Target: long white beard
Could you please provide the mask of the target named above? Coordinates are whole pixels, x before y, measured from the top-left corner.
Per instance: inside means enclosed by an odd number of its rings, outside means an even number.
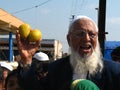
[[[100,50],[99,43],[98,45],[94,51],[93,51],[92,55],[89,56],[85,55],[87,56],[83,58],[71,48],[71,51],[70,62],[73,68],[74,72],[73,71],[74,75],[73,73],[73,79],[85,79],[88,72],[89,72],[90,75],[93,75],[97,73],[98,71],[101,72],[103,68],[102,56]]]

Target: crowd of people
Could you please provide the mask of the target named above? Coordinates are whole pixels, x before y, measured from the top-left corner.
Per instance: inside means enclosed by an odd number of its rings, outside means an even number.
[[[5,61],[1,61],[0,64],[0,77],[1,75],[0,80],[0,90],[26,90],[28,89],[24,89],[24,81],[21,76],[23,76],[19,73],[21,73],[21,67],[19,66],[18,65],[17,69],[9,62]],[[48,65],[50,62],[49,58],[47,54],[42,52],[36,52],[33,57],[33,59],[32,63],[34,67],[34,70],[37,75],[38,79],[39,80],[46,76],[48,69]],[[14,62],[13,64],[15,64]],[[19,64],[19,61],[18,62]]]
[[[19,63],[18,68],[14,70],[12,74],[8,75],[7,81],[6,83],[6,90],[14,90],[12,89],[7,89],[10,85],[9,83],[10,79],[8,78],[12,76],[12,75],[16,76],[16,81],[18,85],[19,90],[49,90],[75,90],[77,89],[71,89],[72,82],[81,79],[88,80],[88,81],[86,85],[91,86],[87,84],[92,83],[91,87],[95,86],[97,88],[93,89],[80,89],[79,85],[77,90],[119,90],[120,90],[120,64],[116,62],[108,60],[104,60],[102,55],[101,50],[98,39],[98,28],[95,22],[90,18],[86,16],[83,16],[79,15],[81,16],[76,16],[72,22],[70,23],[66,37],[68,42],[69,48],[69,55],[66,56],[60,59],[50,62],[46,59],[44,64],[39,63],[41,64],[38,65],[38,61],[33,60],[37,59],[41,62],[39,59],[41,58],[37,55],[41,53],[36,53],[41,42],[41,40],[37,41],[33,44],[31,44],[26,40],[21,40],[19,32],[20,31],[16,30],[16,39],[20,56],[21,56],[21,59]],[[45,69],[41,68],[45,66]],[[43,74],[44,70],[46,74]],[[38,73],[42,72],[42,74]]]

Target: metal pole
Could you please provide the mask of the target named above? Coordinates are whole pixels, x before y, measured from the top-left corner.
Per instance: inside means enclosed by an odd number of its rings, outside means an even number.
[[[11,62],[13,60],[13,56],[12,43],[12,32],[10,32],[9,35],[9,60],[7,61]]]
[[[105,38],[105,34],[107,34],[105,31],[105,26],[106,12],[106,0],[99,0],[99,6],[98,19],[98,23],[99,33],[99,37],[98,35],[99,39],[100,45],[103,56],[104,56],[104,46]]]

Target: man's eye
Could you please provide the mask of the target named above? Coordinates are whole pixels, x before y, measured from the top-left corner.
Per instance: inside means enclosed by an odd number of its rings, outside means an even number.
[[[90,32],[89,35],[91,38],[97,37],[96,36],[96,34]]]
[[[79,36],[82,36],[86,33],[84,32],[79,32],[79,33],[75,35]]]

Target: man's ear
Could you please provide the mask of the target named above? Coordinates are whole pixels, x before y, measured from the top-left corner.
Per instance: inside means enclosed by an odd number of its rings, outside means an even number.
[[[68,45],[70,46],[70,35],[68,33],[66,38],[67,38]]]

